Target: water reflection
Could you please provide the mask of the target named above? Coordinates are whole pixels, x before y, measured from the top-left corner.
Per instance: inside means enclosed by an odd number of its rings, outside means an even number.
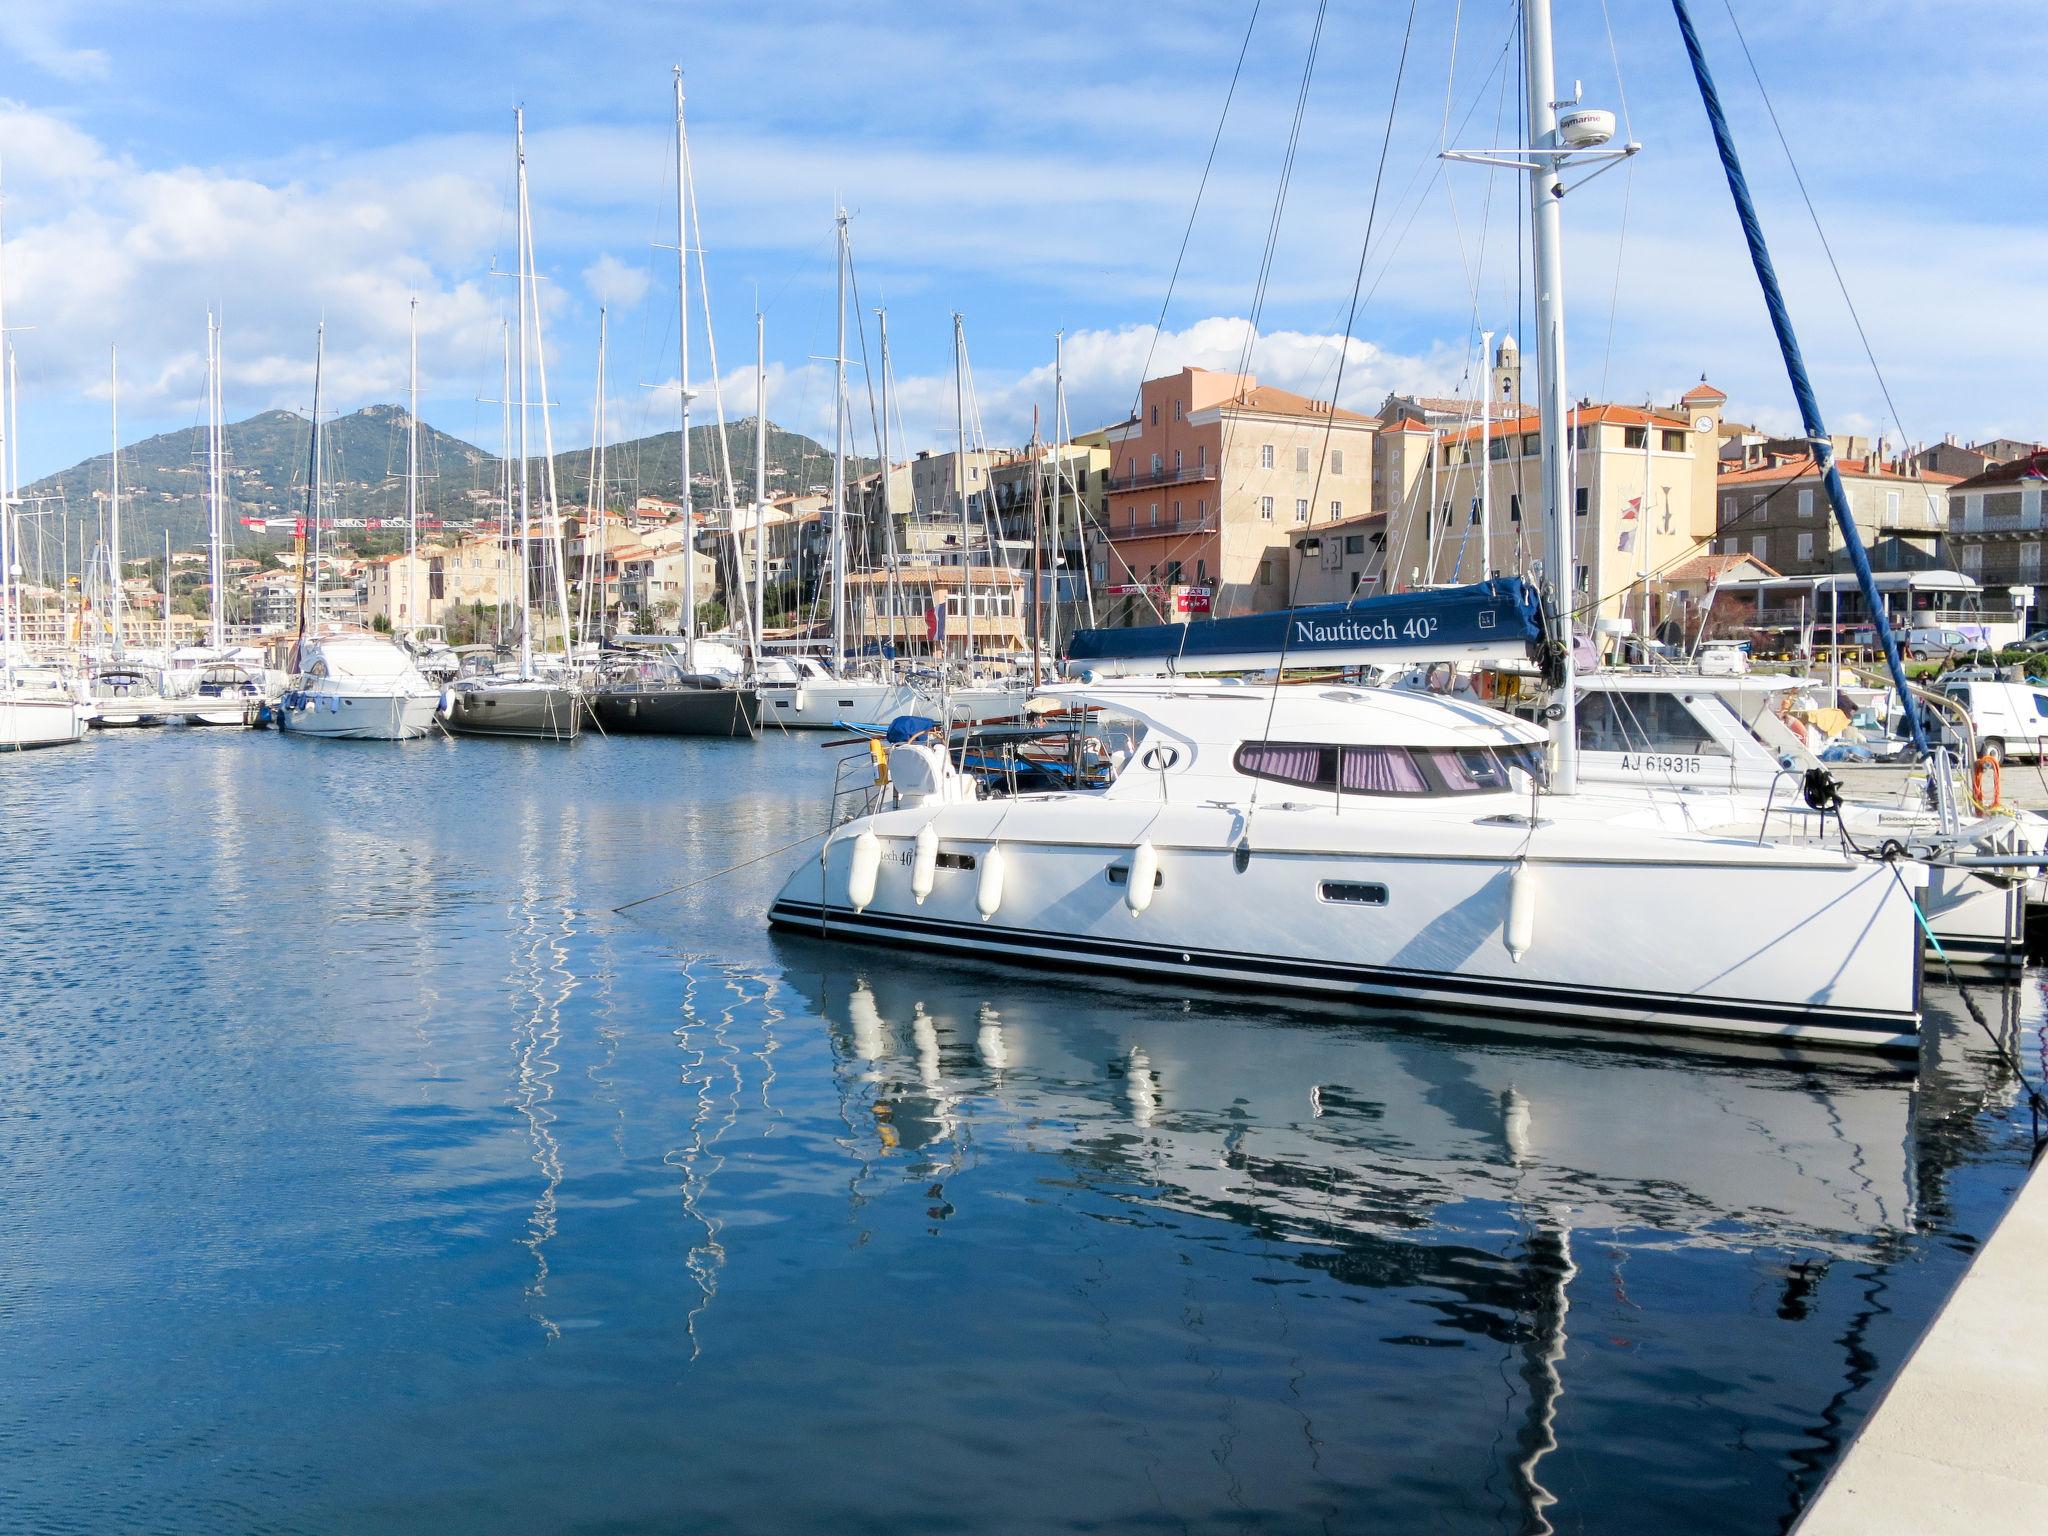
[[[1865,1407],[1876,1364],[1863,1336],[1886,1313],[1884,1276],[1926,1224],[1952,1170],[1995,1133],[1986,1114],[2010,1103],[2012,1081],[1990,1045],[1933,999],[1929,1050],[1918,1078],[1873,1065],[1798,1067],[1500,1037],[1333,1023],[1321,1015],[1241,1017],[1220,1003],[1193,1007],[1137,991],[1116,1007],[1082,1007],[1066,988],[1003,986],[1000,1011],[976,993],[973,975],[919,977],[903,969],[817,970],[792,962],[789,974],[832,1034],[843,1119],[860,1166],[849,1187],[855,1206],[905,1188],[938,1202],[967,1145],[995,1136],[1066,1166],[1079,1204],[1101,1222],[1223,1222],[1290,1269],[1368,1291],[1399,1291],[1434,1324],[1384,1342],[1418,1348],[1492,1346],[1500,1366],[1499,1479],[1514,1528],[1550,1533],[1559,1512],[1545,1469],[1568,1435],[1575,1293],[1596,1279],[1618,1307],[1635,1310],[1624,1275],[1630,1257],[1692,1250],[1735,1257],[1776,1276],[1778,1318],[1797,1322],[1834,1265],[1851,1265],[1862,1300],[1837,1338],[1838,1384],[1785,1453],[1788,1511],[1808,1495]],[[1184,1357],[1218,1398],[1213,1456],[1234,1499],[1235,1407],[1196,1271],[1188,1271],[1180,1299]],[[1301,1450],[1312,1473],[1325,1444],[1304,1412]],[[2019,1032],[2019,1002],[2008,999],[2004,1029]],[[1311,1366],[1297,1362],[1288,1387],[1295,1396]],[[1200,1225],[1183,1229],[1185,1243],[1209,1242]]]

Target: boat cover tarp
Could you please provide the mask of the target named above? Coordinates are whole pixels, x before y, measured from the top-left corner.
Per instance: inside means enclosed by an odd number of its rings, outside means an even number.
[[[1460,587],[1390,594],[1343,603],[1306,606],[1247,616],[1123,628],[1081,629],[1072,634],[1067,660],[1070,671],[1103,674],[1168,671],[1191,672],[1373,664],[1384,665],[1440,660],[1504,660],[1536,657],[1544,636],[1536,589],[1520,579],[1506,578]]]

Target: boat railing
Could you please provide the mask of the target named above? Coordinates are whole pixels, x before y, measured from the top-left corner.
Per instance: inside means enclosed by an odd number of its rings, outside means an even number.
[[[840,758],[835,765],[834,782],[828,810],[828,827],[834,829],[862,816],[871,814],[879,809],[885,784],[880,768],[880,760],[870,746],[861,752]]]

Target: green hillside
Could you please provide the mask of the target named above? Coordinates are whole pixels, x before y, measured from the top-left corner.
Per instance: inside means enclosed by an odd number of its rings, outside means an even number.
[[[122,552],[132,559],[160,553],[166,528],[179,549],[202,545],[206,532],[204,429],[191,427],[122,446]],[[290,535],[246,528],[241,519],[294,518],[304,510],[310,430],[306,417],[276,409],[226,427],[229,466],[228,515],[233,546],[248,553],[286,543]],[[323,438],[331,515],[338,519],[403,518],[405,510],[406,411],[397,405],[372,405],[327,423]],[[420,423],[421,511],[422,518],[465,522],[494,510],[501,466],[494,454]],[[679,496],[679,464],[675,433],[653,435],[607,448],[607,476],[614,505],[638,495]],[[109,485],[110,455],[102,454],[25,487],[24,498],[63,501],[75,546],[81,527],[94,537]],[[770,424],[768,432],[769,488],[776,495],[830,484],[830,452],[813,440]],[[693,476],[698,504],[712,502],[719,469],[714,426],[692,431]],[[557,454],[557,487],[566,507],[578,507],[586,495],[588,449]],[[754,435],[751,419],[730,429],[735,482],[743,499],[752,492]],[[873,461],[849,459],[849,475],[866,471]],[[54,547],[55,525],[43,525],[44,540]]]

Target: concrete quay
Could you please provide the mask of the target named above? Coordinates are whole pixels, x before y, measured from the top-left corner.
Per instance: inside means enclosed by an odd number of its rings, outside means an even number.
[[[2037,1163],[2015,1201],[1860,1433],[1795,1527],[1795,1536],[2029,1536],[2048,1531],[2048,1170],[2048,1158]]]

